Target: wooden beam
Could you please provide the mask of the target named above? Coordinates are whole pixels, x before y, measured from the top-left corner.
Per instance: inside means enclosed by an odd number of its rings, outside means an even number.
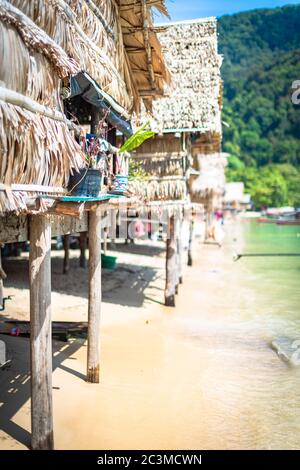
[[[54,208],[50,209],[49,213],[52,213],[58,215],[66,215],[74,217],[80,217],[83,215],[85,208],[85,203],[69,202],[57,202]]]
[[[52,236],[54,237],[60,235],[70,234],[74,234],[88,231],[88,214],[85,212],[81,218],[68,216],[51,216],[51,220]]]
[[[176,216],[172,215],[169,220],[169,233],[167,237],[166,246],[166,274],[165,297],[165,305],[171,307],[175,307],[175,301],[176,279],[176,252],[177,250],[175,236],[175,217]]]
[[[29,268],[30,298],[30,310],[31,332],[30,340],[31,354],[31,415],[32,449],[41,449],[50,450],[54,448],[53,429],[52,392],[52,347],[51,324],[51,225],[49,217],[37,215],[30,216],[30,245]]]
[[[0,217],[0,243],[7,243],[27,241],[28,239],[28,220],[26,216],[20,216],[9,214],[11,215],[5,215]]]
[[[93,383],[99,383],[100,341],[100,325],[101,303],[102,292],[101,291],[101,208],[99,207],[94,211],[90,212],[89,217],[89,295],[88,318],[88,347],[87,370],[87,381]]]
[[[61,187],[46,186],[42,185],[30,184],[14,184],[8,185],[4,184],[0,184],[0,191],[4,191],[11,190],[11,191],[38,192],[52,193],[59,194],[67,194],[67,190]]]
[[[29,97],[21,94],[17,92],[0,86],[0,99],[5,102],[15,106],[19,106],[33,113],[52,119],[56,121],[65,123],[69,128],[69,129],[73,129],[77,127],[74,123],[66,119],[65,115],[59,111],[53,109],[49,107],[43,105],[33,100]]]
[[[164,92],[160,92],[155,90],[139,90],[139,94],[142,98],[151,97],[165,96]]]
[[[4,243],[23,242],[29,240],[28,227],[28,221],[29,217],[22,215],[19,216],[10,214],[0,217],[0,242]],[[51,216],[50,221],[51,219],[52,236],[55,237],[61,235],[78,233],[87,231],[88,227],[88,214],[85,212],[81,218],[66,216]]]

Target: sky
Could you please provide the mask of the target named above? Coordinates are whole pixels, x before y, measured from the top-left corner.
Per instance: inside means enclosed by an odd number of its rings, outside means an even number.
[[[299,0],[280,1],[272,0],[241,0],[237,1],[223,0],[165,0],[173,21],[199,18],[204,17],[215,16],[219,17],[225,14],[230,14],[243,11],[260,8],[272,8],[289,4],[300,4]],[[166,22],[165,18],[157,17],[156,22]]]

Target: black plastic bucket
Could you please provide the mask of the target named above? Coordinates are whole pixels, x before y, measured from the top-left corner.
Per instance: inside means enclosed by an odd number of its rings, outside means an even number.
[[[100,171],[95,169],[82,169],[78,172],[76,172],[72,175],[70,177],[68,185],[68,189],[73,196],[84,197],[98,197],[101,189],[101,185],[102,175]]]

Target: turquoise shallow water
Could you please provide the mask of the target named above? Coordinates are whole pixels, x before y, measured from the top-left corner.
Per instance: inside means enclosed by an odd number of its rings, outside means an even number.
[[[300,257],[258,257],[256,258],[244,258],[237,262],[242,264],[248,275],[247,281],[249,285],[256,293],[258,297],[257,308],[263,313],[268,310],[270,314],[287,321],[296,322],[300,321]],[[233,228],[234,236],[229,230],[228,239],[228,243],[239,252],[246,253],[300,253],[300,226],[278,226],[274,224],[260,224],[255,221],[246,221]]]
[[[244,258],[236,262],[232,261],[234,253],[300,253],[300,227],[267,225],[262,225],[253,220],[225,221],[226,238],[222,248],[212,245],[200,246],[197,261],[186,282],[189,289],[187,296],[178,299],[178,317],[169,324],[170,331],[175,328],[178,335],[191,350],[190,366],[197,369],[189,384],[190,401],[196,409],[201,409],[201,415],[189,418],[188,444],[193,445],[197,435],[199,447],[211,449],[221,448],[230,449],[300,449],[300,365],[296,366],[282,360],[272,348],[272,342],[286,340],[291,344],[300,339],[300,257],[280,258]],[[182,378],[188,375],[184,370]]]

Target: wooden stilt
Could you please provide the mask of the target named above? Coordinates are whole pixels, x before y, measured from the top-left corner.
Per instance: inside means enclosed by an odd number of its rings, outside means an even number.
[[[99,383],[99,371],[100,349],[100,324],[101,302],[101,209],[97,208],[95,211],[91,211],[89,217],[89,296],[88,319],[88,347],[87,370],[87,381],[93,383]]]
[[[166,244],[166,276],[165,299],[165,306],[175,307],[175,299],[176,277],[176,252],[177,250],[175,236],[175,218],[173,214],[169,220],[169,233]]]
[[[81,232],[79,238],[80,252],[80,256],[79,263],[81,268],[86,268],[87,263],[86,260],[86,256],[87,238],[87,233],[85,232]]]
[[[175,280],[174,279],[175,285],[175,294],[178,295],[179,291],[179,262],[180,264],[179,257],[178,243],[179,237],[179,220],[176,219],[175,222],[175,239],[176,255],[175,253],[176,266],[174,274]]]
[[[204,239],[207,240],[209,239],[209,223],[210,225],[209,218],[209,213],[207,203],[204,208],[205,220],[205,228]]]
[[[178,284],[183,284],[183,267],[182,263],[183,259],[183,246],[181,237],[181,233],[179,233],[179,237],[177,239],[177,250],[178,268]]]
[[[105,256],[107,253],[107,246],[108,232],[108,228],[109,227],[105,226],[103,230],[103,252]],[[106,224],[107,224],[107,222],[108,214],[106,210],[103,215],[106,220]]]
[[[209,195],[205,209],[206,211],[206,219],[205,236],[205,240],[207,240],[211,238],[211,230],[213,225],[214,219],[214,214],[213,197]]]
[[[3,305],[3,279],[4,277],[2,273],[3,272],[2,267],[2,262],[1,249],[1,245],[0,247],[0,307],[4,306]]]
[[[32,435],[32,448],[49,450],[54,448],[53,429],[52,390],[52,346],[51,323],[51,226],[50,219],[46,216],[34,215],[30,217],[30,245],[29,268],[30,298],[30,311],[31,333],[30,339],[31,353],[31,413]]]
[[[63,238],[64,250],[64,257],[63,270],[63,274],[64,274],[68,273],[69,269],[69,256],[70,240],[70,236],[68,233],[66,236],[65,234]]]
[[[189,234],[188,253],[188,266],[192,266],[193,264],[193,251],[192,249],[193,245],[193,241],[194,223],[193,216],[192,214],[191,219],[189,225]]]
[[[103,247],[103,251],[106,256],[107,253],[107,244],[108,232],[107,228],[104,228],[104,234]]]

